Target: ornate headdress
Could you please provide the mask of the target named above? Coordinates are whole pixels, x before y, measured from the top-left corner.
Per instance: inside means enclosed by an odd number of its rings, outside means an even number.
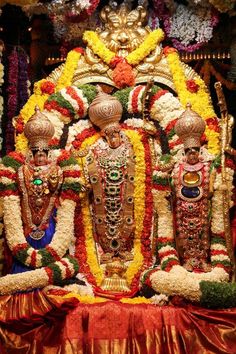
[[[53,137],[55,130],[53,125],[49,119],[43,114],[40,111],[39,107],[37,106],[36,105],[34,115],[30,118],[26,124],[24,129],[24,133],[26,137],[28,140],[28,144],[31,150],[48,150],[49,148],[49,142],[52,137]]]
[[[191,109],[191,105],[189,102],[186,106],[186,109],[182,114],[178,120],[175,126],[175,131],[176,133],[182,141],[185,149],[190,148],[196,147],[200,147],[201,145],[200,139],[205,130],[206,125],[204,121],[196,112]]]
[[[103,92],[101,88],[98,85],[98,94],[92,102],[89,108],[89,116],[92,123],[97,126],[103,131],[110,126],[118,124],[122,116],[123,109],[121,104],[117,98],[107,94]]]

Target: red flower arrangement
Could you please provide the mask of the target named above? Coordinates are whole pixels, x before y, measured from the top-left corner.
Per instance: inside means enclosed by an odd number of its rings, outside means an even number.
[[[55,84],[50,81],[45,81],[41,84],[40,88],[42,93],[45,93],[50,95],[54,93],[55,93]]]
[[[199,89],[199,85],[197,84],[196,84],[195,80],[191,79],[192,80],[187,80],[186,83],[187,90],[192,93],[197,93]]]
[[[24,124],[22,116],[18,116],[17,120],[16,121],[15,130],[16,128],[16,134],[20,134],[23,133],[24,129]]]
[[[218,121],[216,117],[211,117],[213,118],[208,118],[206,119],[206,123],[209,129],[213,130],[217,132],[220,132],[220,129]]]
[[[77,47],[73,49],[75,51],[83,55],[84,53],[84,49],[81,47]]]
[[[129,86],[134,86],[135,82],[135,79],[133,71],[131,65],[127,63],[127,62],[124,58],[122,61],[118,61],[113,72],[113,80],[117,87],[119,88],[123,88]]]

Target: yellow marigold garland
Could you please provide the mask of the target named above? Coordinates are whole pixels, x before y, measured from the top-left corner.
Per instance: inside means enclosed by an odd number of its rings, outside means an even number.
[[[145,57],[149,55],[164,38],[164,32],[160,29],[158,29],[148,34],[143,43],[136,49],[126,57],[127,62],[131,65],[136,65],[140,63]],[[88,43],[89,47],[93,50],[93,52],[99,56],[103,61],[109,65],[111,61],[116,55],[116,53],[109,50],[103,42],[99,38],[98,34],[93,31],[85,31],[83,36],[83,40]]]
[[[161,29],[157,29],[152,32],[147,36],[142,44],[125,58],[130,65],[137,65],[147,56],[151,53],[164,38],[164,33]]]
[[[42,92],[41,87],[42,84],[48,80],[42,79],[34,84],[34,92],[29,99],[22,109],[20,114],[25,124],[34,113],[35,106],[38,105],[42,111],[45,103],[49,96],[49,94]],[[63,88],[71,85],[74,73],[81,54],[78,50],[73,50],[68,53],[67,59],[62,73],[57,83],[56,90],[58,91]],[[16,137],[16,141],[15,145],[17,151],[24,152],[27,150],[27,141],[23,132]]]
[[[129,139],[133,147],[135,157],[136,157],[135,179],[134,182],[135,187],[134,192],[134,216],[135,224],[134,249],[134,258],[128,268],[126,272],[126,276],[128,284],[131,284],[132,280],[134,276],[142,267],[143,260],[143,256],[141,250],[141,238],[143,227],[143,223],[145,211],[145,156],[145,152],[143,144],[141,140],[141,136],[137,131],[131,130],[126,130],[125,132]]]
[[[186,79],[185,74],[180,62],[179,56],[177,52],[172,51],[167,54],[167,60],[170,67],[173,78],[174,83],[178,96],[183,108],[185,108],[187,103],[190,102],[193,110],[197,112],[204,120],[216,116],[212,106],[205,84],[201,78],[197,78],[193,81],[200,87],[196,93],[189,92],[186,86]],[[208,148],[209,152],[215,155],[219,153],[220,150],[219,145],[219,133],[206,127],[205,134],[208,141]]]
[[[81,54],[80,52],[76,50],[73,50],[68,53],[64,68],[63,69],[62,73],[57,83],[56,87],[56,91],[62,90],[61,89],[71,85],[75,70],[77,66],[79,60],[81,56]]]
[[[84,228],[86,231],[86,241],[87,261],[90,269],[96,280],[98,285],[101,285],[104,275],[102,270],[98,263],[98,261],[94,245],[94,241],[91,216],[89,208],[89,204],[87,198],[83,198],[81,202],[82,213],[84,224]],[[95,134],[95,135],[84,140],[84,141],[81,146],[81,149],[85,149],[95,143],[99,137],[99,134]]]
[[[106,46],[99,38],[97,33],[93,31],[85,31],[83,35],[83,39],[87,44],[88,42],[89,47],[91,47],[94,53],[98,55],[105,63],[110,64],[111,60],[116,56],[116,53],[109,50]]]
[[[34,84],[34,92],[30,97],[27,102],[21,110],[20,115],[22,118],[25,124],[34,113],[36,104],[42,111],[45,101],[48,99],[49,95],[45,93],[42,93],[40,87],[43,82],[47,80],[44,79],[39,81]],[[17,151],[21,152],[25,152],[27,150],[27,146],[28,146],[27,140],[23,133],[17,135],[16,138],[15,146]]]

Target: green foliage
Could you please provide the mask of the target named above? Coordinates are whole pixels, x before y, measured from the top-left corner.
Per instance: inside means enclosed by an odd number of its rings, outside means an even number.
[[[80,193],[81,189],[81,184],[77,182],[73,182],[75,183],[63,183],[62,188],[62,190],[73,190],[75,192]]]
[[[4,166],[8,167],[12,167],[16,172],[22,164],[22,163],[19,162],[12,157],[8,156],[6,156],[2,158],[2,162],[4,165]]]
[[[113,96],[117,98],[120,102],[122,106],[124,111],[127,111],[128,107],[128,103],[129,95],[131,91],[132,89],[133,91],[133,86],[132,88],[128,87],[129,88],[126,88],[122,90],[120,90],[114,93]]]
[[[201,281],[200,284],[200,289],[202,293],[201,299],[200,301],[201,305],[205,307],[214,309],[217,308],[225,308],[236,307],[236,283],[224,283],[205,281]]]
[[[79,84],[78,89],[81,89],[83,91],[83,95],[87,98],[89,106],[93,100],[96,96],[97,94],[97,90],[95,86],[93,85],[87,84],[83,84],[85,85],[80,85]]]

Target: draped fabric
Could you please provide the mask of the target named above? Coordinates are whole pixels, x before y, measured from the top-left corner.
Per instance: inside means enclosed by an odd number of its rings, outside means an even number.
[[[0,301],[0,354],[57,354],[137,354],[183,354],[236,353],[236,309],[218,310],[210,310],[191,305],[178,307],[172,306],[159,307],[154,305],[144,304],[125,304],[114,301],[92,304],[82,304],[73,298],[67,299],[56,296],[47,296],[39,291],[28,294],[18,294],[14,296],[1,296]]]

